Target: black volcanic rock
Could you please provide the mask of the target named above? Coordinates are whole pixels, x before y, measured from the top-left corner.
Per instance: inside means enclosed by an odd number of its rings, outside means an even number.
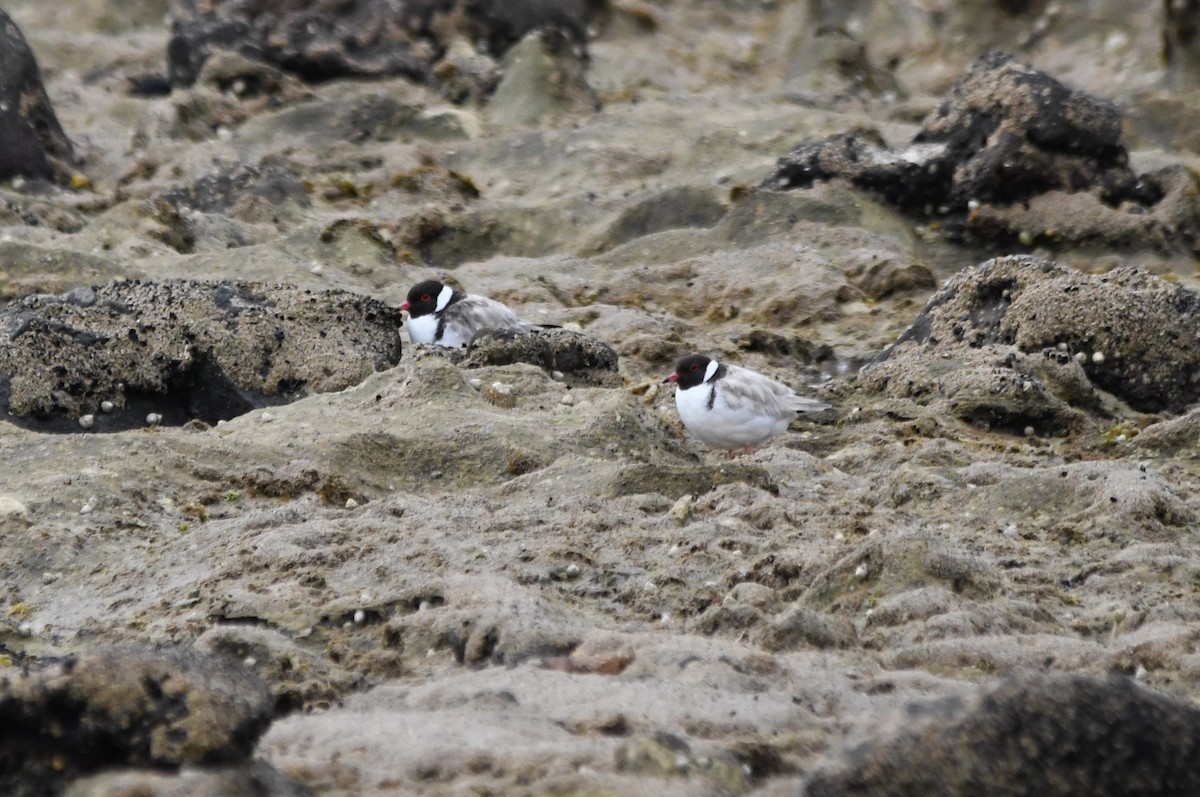
[[[809,187],[816,181],[839,178],[877,194],[908,214],[935,219],[951,238],[965,236],[1026,244],[1071,240],[1164,248],[1172,246],[1195,247],[1200,230],[1195,177],[1178,167],[1138,176],[1131,168],[1121,138],[1122,116],[1109,101],[1074,89],[995,50],[980,57],[964,73],[904,150],[892,150],[874,130],[855,130],[812,143],[803,143],[781,158],[762,186],[780,190]],[[1067,195],[1088,195],[1092,212],[1082,212],[1078,203],[1063,200]],[[1025,214],[1031,202],[1041,203]]]
[[[98,649],[43,666],[35,665],[6,673],[0,684],[0,793],[28,797],[59,794],[63,784],[82,775],[120,767],[140,767],[171,771],[185,765],[221,765],[245,762],[272,719],[273,702],[269,690],[257,677],[232,660],[185,651],[157,652],[135,648]]]
[[[70,178],[75,157],[72,145],[60,125],[44,88],[36,59],[17,26],[6,13],[0,10],[0,180],[20,176],[67,182]]]
[[[352,0],[334,5],[308,0],[287,0],[270,3],[252,0],[172,0],[175,22],[168,48],[169,82],[178,88],[194,84],[208,55],[221,48],[276,65],[311,82],[344,77],[375,77],[399,75],[425,81],[457,35],[470,42],[481,43],[487,55],[496,58],[531,31],[546,28],[560,29],[582,49],[587,38],[587,3],[581,0]]]

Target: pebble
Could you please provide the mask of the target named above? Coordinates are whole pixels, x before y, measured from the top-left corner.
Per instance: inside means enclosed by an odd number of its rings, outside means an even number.
[[[678,499],[672,506],[669,511],[669,516],[676,524],[681,526],[686,523],[690,515],[693,504],[693,497],[689,494],[685,494]]]
[[[573,394],[569,393],[564,393],[560,399],[560,403],[567,406],[572,406],[575,404],[575,400]]]
[[[116,408],[113,402],[109,400],[103,400],[100,405],[102,412],[107,413],[111,413]]]
[[[247,668],[254,668],[257,664],[257,659],[252,656],[247,656],[243,661],[243,666]]]
[[[92,428],[95,420],[93,414],[87,414],[80,417],[78,420],[80,427],[86,430]]]
[[[355,625],[364,625],[366,618],[365,610],[359,609],[354,612],[353,618]]]
[[[147,414],[145,421],[148,426],[154,426],[159,424],[162,420],[162,414],[152,412]]]
[[[1103,352],[1097,351],[1092,354],[1092,362],[1096,364],[1102,364],[1105,360],[1105,356]]]
[[[762,609],[767,607],[775,601],[776,593],[774,589],[755,582],[740,582],[733,587],[727,598],[737,602],[747,604]]]
[[[28,517],[28,508],[22,501],[10,496],[0,496],[0,518],[15,517]]]
[[[856,578],[860,579],[866,579],[869,574],[868,566],[864,563],[859,565],[856,569],[854,574]]]
[[[351,509],[358,508],[359,504],[356,499],[352,498],[348,498],[345,503],[345,508]]]

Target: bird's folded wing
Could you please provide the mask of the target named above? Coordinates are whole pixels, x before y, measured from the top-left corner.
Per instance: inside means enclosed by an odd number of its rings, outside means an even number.
[[[523,323],[511,310],[501,303],[479,296],[469,296],[451,306],[446,315],[447,325],[452,327],[466,338],[470,338],[475,333],[485,329],[519,329]]]
[[[792,401],[797,398],[791,389],[766,377],[745,369],[729,367],[728,374],[718,383],[718,393],[730,409],[779,419],[790,417],[793,412],[791,405]]]

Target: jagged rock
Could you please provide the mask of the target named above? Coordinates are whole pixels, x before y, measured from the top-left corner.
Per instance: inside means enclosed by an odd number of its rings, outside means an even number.
[[[116,767],[152,767],[171,771],[185,765],[218,765],[245,762],[272,719],[272,701],[267,688],[252,674],[235,662],[185,651],[159,652],[130,648],[92,650],[47,666],[8,672],[0,683],[0,726],[4,727],[5,753],[0,759],[0,791],[9,796],[57,795],[64,784],[79,776]]]
[[[289,286],[189,281],[121,281],[56,295],[34,295],[0,311],[0,396],[6,420],[42,431],[119,430],[144,426],[151,412],[164,424],[182,424],[194,418],[213,423],[265,405],[286,403],[307,394],[340,390],[400,360],[399,313],[380,302],[340,291],[313,292]]]
[[[469,368],[525,363],[535,365],[549,371],[556,371],[572,381],[604,386],[618,386],[623,382],[618,372],[618,354],[604,342],[580,333],[554,327],[541,330],[528,332],[505,330],[485,330],[474,338],[459,363]]]
[[[841,765],[818,772],[805,784],[804,797],[965,797],[986,794],[996,797],[1049,797],[1200,794],[1200,712],[1195,707],[1141,687],[1119,675],[1102,681],[1078,675],[1033,673],[1011,678],[966,698],[953,697],[912,705],[874,740],[851,749]]]
[[[175,22],[168,50],[169,81],[176,88],[194,84],[206,59],[216,50],[232,50],[251,58],[274,64],[312,82],[350,76],[373,77],[400,75],[427,81],[455,38],[484,44],[490,57],[497,58],[532,30],[557,28],[582,51],[587,39],[587,4],[581,0],[353,0],[332,7],[314,0],[291,0],[263,5],[226,0],[173,0],[171,7]]]
[[[31,178],[52,179],[61,183],[69,182],[75,157],[72,145],[60,125],[44,88],[36,59],[17,26],[5,12],[0,11],[0,179],[22,176]]]
[[[227,212],[248,196],[259,197],[272,204],[279,204],[289,200],[303,207],[310,205],[305,188],[296,174],[281,166],[270,164],[251,165],[241,164],[225,167],[215,174],[204,177],[190,185],[170,190],[162,194],[162,199],[175,207],[208,212]]]
[[[935,219],[951,238],[968,236],[1024,244],[1078,241],[1158,247],[1195,247],[1200,233],[1200,216],[1195,177],[1180,168],[1139,175],[1130,168],[1127,151],[1121,143],[1121,115],[1112,103],[1066,86],[1045,73],[1019,63],[1009,55],[996,51],[981,56],[959,79],[904,151],[890,150],[875,130],[858,130],[799,146],[780,159],[775,170],[762,182],[766,188],[785,189],[808,187],[815,181],[842,178],[863,189],[875,192],[906,212]],[[1009,207],[1020,211],[1023,203],[1046,198],[1033,214],[1008,214]]]
[[[860,374],[860,384],[869,389],[907,396],[936,395],[950,399],[952,411],[961,418],[1016,427],[1023,418],[1038,429],[1043,418],[1065,421],[1069,406],[1090,409],[1099,404],[1094,388],[1108,391],[1139,412],[1182,411],[1200,397],[1200,297],[1181,287],[1134,268],[1119,268],[1100,276],[1082,274],[1052,262],[1025,256],[1008,256],[962,270],[935,294],[907,331]],[[966,377],[964,367],[980,369]]]

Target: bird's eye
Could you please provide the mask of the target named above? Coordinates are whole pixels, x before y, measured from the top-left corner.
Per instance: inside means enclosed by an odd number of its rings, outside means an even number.
[[[689,368],[689,370],[694,372],[699,370],[699,364],[693,363]]]
[[[420,296],[420,301],[427,302],[432,300],[432,295],[427,293]]]

